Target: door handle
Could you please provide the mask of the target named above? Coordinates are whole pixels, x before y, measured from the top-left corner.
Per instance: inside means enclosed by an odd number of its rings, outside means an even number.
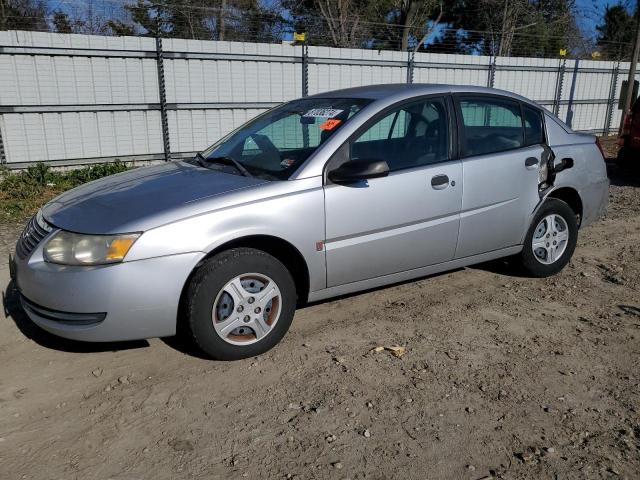
[[[528,157],[525,161],[525,167],[528,169],[532,169],[538,165],[539,161],[537,158],[533,157]]]
[[[447,175],[441,174],[432,177],[431,181],[431,185],[433,189],[439,190],[443,189],[447,187],[449,183],[449,179]]]

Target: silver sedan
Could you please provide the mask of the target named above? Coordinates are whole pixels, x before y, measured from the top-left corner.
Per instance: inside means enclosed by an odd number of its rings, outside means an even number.
[[[263,353],[284,338],[298,305],[508,256],[530,276],[547,276],[560,272],[574,253],[579,228],[588,225],[602,213],[607,201],[608,183],[603,155],[594,136],[574,132],[550,113],[528,99],[500,90],[460,86],[400,84],[364,87],[325,93],[286,103],[260,115],[189,160],[137,169],[82,186],[54,198],[29,222],[17,244],[12,271],[25,311],[38,326],[59,336],[86,341],[111,341],[170,336],[184,330],[211,358],[238,359]]]

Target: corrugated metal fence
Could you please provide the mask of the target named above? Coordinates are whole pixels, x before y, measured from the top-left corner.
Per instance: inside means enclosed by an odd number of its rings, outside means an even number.
[[[295,46],[284,44],[261,44],[133,37],[111,37],[12,31],[1,31],[0,36],[0,160],[11,167],[23,167],[27,164],[41,161],[63,165],[115,160],[150,160],[181,157],[202,149],[250,118],[279,103],[318,92],[368,84],[413,82],[461,84],[491,86],[515,92],[535,100],[556,113],[575,129],[600,133],[615,132],[621,118],[617,103],[621,85],[627,74],[628,64],[600,61],[496,57],[418,53],[412,58],[408,53],[385,51]]]

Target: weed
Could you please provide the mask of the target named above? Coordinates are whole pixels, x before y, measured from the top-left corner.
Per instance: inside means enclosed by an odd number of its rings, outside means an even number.
[[[13,172],[5,168],[0,171],[0,213],[3,220],[20,220],[27,216],[31,215],[47,201],[66,190],[103,177],[125,171],[129,168],[125,163],[117,161],[112,163],[98,164],[67,171],[57,171],[43,163],[38,163],[18,172]]]

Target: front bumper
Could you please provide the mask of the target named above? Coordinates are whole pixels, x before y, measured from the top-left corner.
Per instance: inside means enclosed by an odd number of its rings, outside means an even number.
[[[181,292],[190,273],[204,255],[202,251],[94,267],[63,266],[44,262],[40,245],[25,260],[16,256],[12,260],[12,277],[19,292],[24,310],[31,320],[42,328],[56,335],[75,340],[101,342],[141,339],[174,335]]]

